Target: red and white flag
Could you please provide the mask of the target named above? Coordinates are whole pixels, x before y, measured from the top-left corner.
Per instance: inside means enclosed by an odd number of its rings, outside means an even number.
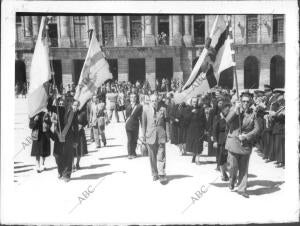
[[[210,38],[211,40],[210,49],[204,48],[195,65],[189,78],[183,88],[182,91],[174,94],[174,100],[176,104],[187,102],[190,98],[195,97],[200,94],[204,94],[211,88],[217,85],[224,87],[229,83],[228,81],[233,79],[233,68],[234,64],[232,56],[233,52],[231,49],[231,45],[233,41],[230,35],[231,26],[229,20],[226,21],[224,17],[218,20],[218,15],[212,29]],[[208,58],[211,54],[213,59],[214,58],[213,62],[208,63],[212,57]],[[207,65],[211,64],[211,66]]]
[[[34,116],[42,111],[46,110],[48,98],[48,85],[51,78],[51,72],[49,58],[49,54],[48,41],[45,34],[45,25],[46,17],[42,17],[39,32],[34,51],[31,64],[30,73],[28,97],[28,106],[29,118]]]
[[[101,50],[100,46],[97,40],[94,31],[92,36],[87,54],[81,73],[76,91],[74,98],[80,102],[80,110],[84,105],[93,95],[102,84],[107,80],[113,78],[113,77],[109,69],[109,65],[104,56],[104,54]]]

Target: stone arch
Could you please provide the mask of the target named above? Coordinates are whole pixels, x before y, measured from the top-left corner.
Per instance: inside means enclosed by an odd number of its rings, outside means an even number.
[[[259,86],[259,74],[260,72],[259,67],[259,63],[258,59],[254,56],[249,56],[245,59],[244,64],[244,88],[247,89],[257,89]]]
[[[285,84],[285,61],[283,57],[278,55],[276,55],[272,57],[270,61],[270,85],[275,88],[284,88]]]

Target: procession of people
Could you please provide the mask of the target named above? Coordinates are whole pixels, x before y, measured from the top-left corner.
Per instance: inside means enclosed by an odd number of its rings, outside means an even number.
[[[168,178],[166,172],[166,144],[174,145],[180,155],[192,154],[190,162],[201,167],[204,149],[207,148],[207,156],[215,156],[216,170],[220,171],[220,177],[222,181],[228,181],[228,187],[244,197],[248,198],[247,187],[249,160],[251,153],[255,150],[267,163],[274,162],[277,167],[285,167],[285,152],[284,148],[285,136],[285,110],[284,91],[280,89],[273,89],[270,85],[265,85],[263,90],[245,90],[239,94],[236,90],[231,90],[219,87],[214,87],[205,94],[192,97],[189,101],[178,104],[174,102],[174,94],[182,88],[182,80],[162,81],[157,81],[154,90],[147,81],[138,81],[134,84],[128,82],[108,81],[99,88],[88,102],[79,110],[80,102],[74,99],[74,85],[70,85],[67,89],[59,89],[54,85],[50,85],[47,110],[40,113],[30,118],[29,126],[32,130],[32,137],[33,141],[31,155],[36,158],[36,169],[39,174],[45,169],[45,159],[50,156],[51,144],[50,139],[54,141],[53,154],[57,163],[58,178],[66,182],[70,181],[73,172],[80,169],[80,159],[88,153],[86,131],[90,132],[90,142],[94,142],[98,150],[107,145],[105,129],[112,121],[114,115],[116,123],[124,123],[127,139],[127,149],[128,159],[132,160],[138,157],[138,142],[147,151],[150,163],[150,170],[153,181],[159,180],[161,184],[168,184]]]

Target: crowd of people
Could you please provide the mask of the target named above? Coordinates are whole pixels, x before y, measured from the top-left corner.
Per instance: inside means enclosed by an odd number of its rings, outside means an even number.
[[[27,82],[16,82],[15,87],[15,96],[17,99],[20,95],[22,98],[26,98],[26,96],[28,91],[29,83]]]
[[[94,142],[97,148],[101,148],[101,143],[106,146],[105,128],[112,120],[113,114],[117,122],[124,121],[127,138],[128,159],[133,159],[137,157],[137,144],[140,143],[143,148],[147,149],[150,160],[151,170],[154,181],[158,180],[163,184],[168,183],[165,171],[166,161],[166,142],[176,145],[181,156],[192,152],[191,163],[201,165],[201,155],[205,146],[207,146],[209,156],[215,156],[217,165],[216,170],[220,171],[221,179],[229,182],[230,191],[237,187],[237,192],[243,196],[248,197],[246,190],[249,161],[250,155],[253,149],[257,151],[267,163],[274,162],[277,167],[284,167],[285,161],[284,143],[285,137],[284,127],[285,123],[285,111],[284,90],[274,89],[268,85],[263,86],[265,90],[243,91],[238,98],[237,91],[216,87],[204,95],[193,97],[186,103],[175,104],[174,93],[182,88],[183,82],[179,80],[169,81],[164,78],[161,82],[157,82],[153,91],[149,83],[137,81],[136,83],[111,81],[103,84],[88,102],[79,110],[80,103],[73,98],[75,91],[75,85],[69,85],[66,90],[62,89],[58,90],[54,85],[51,89],[47,112],[42,112],[31,118],[29,126],[32,130],[33,145],[31,155],[36,157],[37,163],[37,171],[41,173],[44,169],[45,158],[50,155],[50,138],[54,141],[54,154],[58,169],[59,178],[66,182],[70,180],[72,171],[80,169],[80,158],[88,152],[85,134],[85,129],[90,130],[91,142]]]

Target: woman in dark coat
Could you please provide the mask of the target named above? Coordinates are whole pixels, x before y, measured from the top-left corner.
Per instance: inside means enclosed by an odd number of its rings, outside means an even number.
[[[192,152],[193,154],[192,163],[200,164],[199,157],[203,150],[203,142],[205,123],[205,116],[204,109],[198,107],[198,99],[196,98],[192,98],[191,102],[191,106],[187,108],[186,115],[186,120],[188,124],[186,136],[186,148],[187,152]],[[198,157],[197,159],[195,158]]]
[[[229,102],[223,104],[221,113],[215,116],[214,121],[212,135],[213,133],[214,147],[218,149],[218,158],[217,166],[219,166],[221,173],[221,178],[224,182],[229,180],[228,176],[226,172],[226,167],[228,152],[225,148],[226,139],[227,135],[227,130],[226,121],[225,119],[228,114],[230,110],[230,103]]]
[[[185,155],[186,149],[186,142],[187,130],[188,124],[185,116],[188,110],[187,106],[184,102],[180,104],[179,104],[176,109],[175,112],[175,116],[178,121],[177,134],[177,144],[178,144],[181,155]]]
[[[278,115],[274,116],[273,138],[275,157],[276,162],[277,166],[275,167],[284,167],[285,163],[285,113],[284,108]]]
[[[179,145],[178,144],[178,135],[179,125],[179,121],[176,117],[176,111],[178,107],[179,106],[175,104],[173,99],[171,99],[170,103],[167,107],[168,115],[169,115],[170,129],[170,136],[171,144]]]
[[[87,120],[86,111],[86,104],[79,112],[77,116],[78,124],[78,130],[79,128],[78,135],[78,145],[75,149],[76,165],[76,166],[72,167],[77,169],[75,170],[79,170],[80,168],[80,164],[79,166],[80,160],[80,158],[88,153],[87,147],[87,143],[86,138],[84,127],[88,124]]]
[[[49,113],[41,112],[34,116],[34,117],[30,118],[29,127],[32,131],[32,145],[31,156],[37,157],[36,158],[36,169],[38,173],[42,172],[45,168],[45,160],[50,154],[50,139],[48,133],[49,130],[51,126],[51,121],[50,116],[47,114]],[[42,156],[42,166],[40,163],[40,159]]]

